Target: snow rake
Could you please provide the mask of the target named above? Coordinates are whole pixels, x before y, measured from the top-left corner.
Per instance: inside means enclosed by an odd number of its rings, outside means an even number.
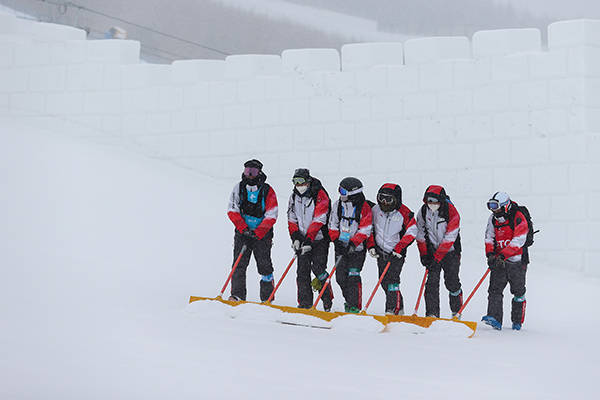
[[[365,317],[374,319],[379,322],[385,327],[389,324],[400,322],[413,324],[424,328],[428,328],[436,321],[448,321],[465,325],[473,331],[468,337],[470,338],[474,336],[477,326],[476,322],[453,319],[429,317],[421,317],[413,315],[387,315],[359,314],[340,312],[328,312],[315,309],[306,309],[287,306],[282,306],[264,302],[264,303],[249,301],[239,301],[225,300],[218,296],[213,298],[206,297],[190,296],[189,303],[197,301],[215,301],[232,306],[237,306],[245,304],[251,304],[267,306],[281,311],[285,313],[306,315],[318,318],[324,321],[330,322],[336,318],[343,316],[349,315],[360,318]]]
[[[243,254],[248,247],[244,245],[234,264],[220,293],[217,297],[210,297],[190,296],[189,302],[190,304],[197,301],[216,301],[233,307],[245,304],[252,304],[270,307],[289,314],[299,314],[314,317],[327,322],[331,322],[332,320],[341,316],[351,315],[355,317],[364,317],[371,318],[381,323],[385,329],[389,323],[401,322],[413,324],[425,328],[429,328],[435,321],[440,320],[453,322],[465,325],[473,331],[469,337],[470,338],[474,336],[477,326],[477,322],[467,321],[462,321],[456,318],[452,319],[429,317],[420,317],[416,315],[407,316],[403,315],[381,315],[367,314],[365,309],[360,314],[341,312],[329,312],[317,310],[316,307],[332,277],[342,257],[338,258],[333,268],[321,290],[317,299],[312,307],[308,309],[288,306],[274,305],[270,301],[262,302],[258,302],[239,300],[226,300],[222,297]],[[269,299],[271,301],[277,289],[282,282],[291,266],[298,256],[294,256],[288,265],[277,285],[273,290]],[[306,324],[280,321],[285,324],[328,329],[328,327],[317,326]],[[390,263],[388,263],[369,301],[371,301],[388,268]]]

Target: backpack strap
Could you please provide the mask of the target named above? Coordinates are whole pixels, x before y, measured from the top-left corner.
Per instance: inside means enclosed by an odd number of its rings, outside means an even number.
[[[425,241],[426,243],[427,251],[428,255],[432,256],[435,252],[432,244],[429,237],[429,233],[427,227],[426,214],[427,210],[427,206],[424,204],[421,208],[421,215],[424,222]]]
[[[265,199],[267,195],[270,190],[270,186],[265,182],[261,184],[259,188],[259,192],[257,200],[256,205],[252,204],[252,206],[248,201],[248,197],[246,185],[241,181],[239,186],[240,206],[240,210],[242,215],[248,215],[256,217],[263,217],[265,210]]]

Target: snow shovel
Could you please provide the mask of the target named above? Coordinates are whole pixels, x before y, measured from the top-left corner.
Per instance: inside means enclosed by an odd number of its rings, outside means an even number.
[[[466,307],[469,302],[484,280],[490,272],[490,268],[487,268],[487,269],[483,276],[475,287],[462,306],[455,316],[454,315],[453,319],[460,319],[461,316],[463,311]]]
[[[293,264],[296,259],[297,259],[297,255],[295,254],[285,270],[283,274],[277,284],[274,288],[266,303],[270,303],[274,297],[275,293],[278,289],[288,272],[290,268]]]
[[[416,305],[414,311],[413,316],[417,316],[418,309],[420,304],[421,297],[422,297],[428,273],[428,269],[426,269],[424,275],[420,289]]]
[[[316,310],[316,308],[328,285],[330,285],[330,281],[338,266],[343,257],[341,256],[340,256],[335,263],[333,268],[331,272],[327,278],[315,302],[311,308],[311,310]]]
[[[222,298],[223,295],[232,277],[232,276],[240,261],[247,248],[248,247],[245,243],[242,247],[240,252],[233,266],[231,271],[228,276],[226,281],[220,293],[217,297],[218,298]]]
[[[368,300],[364,308],[360,313],[360,314],[365,315],[370,304],[375,294],[377,289],[381,283],[385,276],[391,264],[391,259],[386,265],[386,266],[379,279]]]

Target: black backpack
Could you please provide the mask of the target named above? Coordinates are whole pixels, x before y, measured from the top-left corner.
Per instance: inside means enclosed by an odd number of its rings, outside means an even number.
[[[262,183],[260,186],[257,202],[253,203],[249,202],[247,197],[248,195],[247,189],[245,184],[240,183],[239,188],[240,206],[240,210],[242,215],[247,215],[259,218],[263,218],[265,211],[264,206],[264,202],[270,190],[270,186],[266,183]]]
[[[540,231],[534,231],[533,225],[530,213],[527,207],[518,205],[517,203],[513,202],[514,209],[513,214],[509,220],[509,222],[511,229],[514,229],[515,222],[515,218],[517,211],[520,211],[524,216],[527,222],[528,226],[528,231],[525,243],[523,247],[530,247],[534,242],[534,234]]]
[[[533,245],[534,241],[534,235],[540,231],[534,231],[534,229],[530,213],[527,207],[519,205],[515,202],[513,202],[512,210],[509,220],[509,224],[510,228],[514,230],[516,214],[518,210],[522,213],[525,218],[528,225],[528,232],[526,238],[525,244],[523,246],[523,262],[529,264],[529,255],[528,248]]]
[[[522,260],[526,265],[530,262],[528,249],[534,242],[534,235],[540,231],[534,231],[533,225],[529,211],[525,206],[521,206],[513,201],[506,223],[498,225],[494,223],[495,227],[498,227],[507,225],[514,231],[515,224],[516,214],[519,210],[525,218],[528,225],[528,231],[525,242],[522,248],[523,250]]]

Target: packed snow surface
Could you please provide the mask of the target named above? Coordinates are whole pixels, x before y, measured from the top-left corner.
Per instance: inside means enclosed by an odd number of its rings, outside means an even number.
[[[342,398],[346,399],[433,398],[489,399],[502,398],[554,399],[595,397],[600,358],[598,308],[600,301],[599,281],[547,267],[533,260],[528,274],[527,315],[523,331],[511,331],[508,312],[510,294],[506,290],[504,330],[499,332],[480,324],[473,339],[468,339],[469,330],[460,324],[440,321],[425,329],[407,324],[392,324],[382,331],[381,324],[367,318],[343,316],[323,325],[332,329],[316,329],[277,323],[283,321],[311,324],[312,317],[292,316],[258,305],[231,307],[215,302],[187,303],[190,295],[215,296],[226,278],[231,261],[233,229],[224,212],[232,182],[214,181],[158,161],[146,159],[112,147],[90,143],[51,128],[52,120],[41,125],[25,118],[0,116],[0,168],[1,196],[0,263],[2,270],[0,294],[0,399],[187,399],[220,398],[271,399]],[[277,186],[280,207],[273,257],[277,279],[291,258],[285,219],[285,205],[291,187]],[[414,247],[402,272],[402,288],[408,312],[413,309],[423,272]],[[466,297],[485,270],[482,254],[464,254],[461,277]],[[486,282],[466,310],[463,319],[478,321],[486,309]],[[277,295],[276,304],[295,306],[295,275],[292,269]],[[363,273],[365,300],[377,280],[375,262],[368,258]],[[253,260],[248,271],[249,300],[258,300],[258,276]],[[382,312],[383,295],[379,290],[369,311]],[[441,287],[442,316],[448,316],[447,291]],[[344,307],[338,285],[334,283],[336,311]]]

